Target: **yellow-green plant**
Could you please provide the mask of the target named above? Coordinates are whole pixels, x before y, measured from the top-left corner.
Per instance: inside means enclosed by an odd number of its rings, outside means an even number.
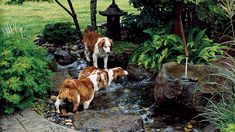
[[[19,28],[13,26],[16,25],[8,25],[8,29],[4,28],[4,33],[1,38],[0,55],[0,98],[1,105],[0,109],[2,109],[5,113],[9,114],[13,112],[18,109],[23,109],[28,107],[33,104],[35,97],[44,97],[47,95],[47,91],[50,87],[49,79],[51,76],[51,72],[48,68],[48,62],[46,59],[47,52],[44,48],[34,45],[32,39],[24,35]]]
[[[144,31],[150,35],[152,39],[142,44],[136,49],[134,51],[131,56],[130,61],[130,63],[134,63],[139,65],[140,66],[145,66],[143,67],[147,69],[150,68],[154,68],[159,69],[163,63],[170,61],[176,61],[180,64],[185,59],[184,46],[182,41],[181,38],[173,34],[165,34],[164,32],[160,32],[156,30],[149,29]],[[205,33],[206,30],[199,30],[198,28],[194,28],[194,29],[188,31],[187,42],[188,49],[189,53],[189,61],[191,64],[202,63],[208,64],[218,59],[217,55],[223,55],[224,53],[223,48],[227,47],[219,44],[215,43],[210,39],[209,39]]]

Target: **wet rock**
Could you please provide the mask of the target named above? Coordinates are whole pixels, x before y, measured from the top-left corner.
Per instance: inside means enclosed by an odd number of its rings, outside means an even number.
[[[137,131],[143,129],[143,121],[141,117],[136,115],[130,115],[113,113],[106,111],[101,111],[85,110],[87,111],[78,112],[76,113],[75,118],[75,126],[79,128],[91,129],[95,129],[107,131]]]
[[[67,43],[61,47],[63,48],[62,49],[67,51],[68,49],[69,51],[70,47]]]
[[[76,58],[74,56],[70,55],[68,50],[64,50],[61,48],[56,48],[55,52],[54,52],[56,59],[59,64],[64,66],[65,65],[72,64],[75,60],[76,62]]]
[[[205,82],[216,82],[220,84],[226,83],[224,78],[213,76],[209,76],[213,73],[218,73],[219,69],[211,66],[201,65],[189,65],[188,68],[188,79],[184,79],[183,81],[181,77],[184,75],[184,65],[179,64],[175,62],[170,62],[165,64],[164,64],[158,75],[156,79],[154,91],[154,96],[157,103],[161,103],[165,101],[170,100],[176,102],[185,106],[185,107],[202,111],[202,106],[206,106],[205,105],[207,101],[204,97],[211,97],[215,91],[218,91],[223,89],[217,85],[209,84]],[[196,81],[194,80],[198,80],[198,82]],[[194,78],[199,78],[197,79]]]
[[[211,124],[207,125],[207,126],[203,128],[202,132],[214,132],[218,131],[218,127],[217,129],[216,125],[212,124]]]
[[[61,72],[56,72],[52,73],[54,74],[52,78],[51,77],[52,88],[50,90],[51,93],[58,93],[59,91],[60,85],[65,79],[70,78],[71,78],[71,77],[68,72],[69,71],[65,71]]]
[[[130,50],[126,50],[122,53],[114,53],[109,56],[108,67],[121,67],[125,69],[127,68],[129,59],[130,57],[131,52]]]
[[[71,48],[71,50],[76,51],[78,50],[78,45],[72,45]]]
[[[56,59],[54,54],[48,52],[47,59],[47,61],[48,59],[50,63],[49,64],[49,68],[53,71],[55,71],[53,72],[57,71],[57,64]]]
[[[75,117],[74,113],[69,112],[67,115],[66,115],[69,120],[71,120],[71,122],[74,122],[75,121]]]
[[[163,131],[161,132],[174,132],[174,131],[173,127],[169,126],[167,128],[163,129]]]
[[[128,65],[128,66],[127,70],[129,74],[128,73],[128,78],[132,80],[139,81],[146,79],[154,79],[153,76],[154,78],[154,73],[153,71],[149,71],[139,67],[136,65]]]

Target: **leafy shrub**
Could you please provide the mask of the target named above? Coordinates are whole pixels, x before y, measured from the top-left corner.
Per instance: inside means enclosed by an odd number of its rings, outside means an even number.
[[[151,29],[149,29],[144,31],[150,35],[152,39],[143,43],[133,52],[131,56],[130,63],[135,63],[141,66],[144,66],[146,69],[151,68],[155,68],[159,69],[163,63],[167,62],[168,61],[176,61],[180,64],[185,58],[184,50],[184,46],[182,40],[178,36],[171,34],[165,34],[165,32],[170,30],[160,31],[155,30]],[[188,36],[188,43],[187,43],[189,54],[189,62],[194,64],[197,63],[210,63],[210,62],[218,59],[217,54],[222,54],[225,52],[221,49],[225,46],[218,45],[211,40],[205,35],[205,30],[200,31],[196,28],[194,29],[189,31]]]
[[[143,12],[139,15],[137,15],[129,14],[124,16],[122,20],[122,22],[124,30],[122,33],[122,36],[124,40],[130,41],[138,43],[140,43],[146,40],[149,37],[142,31],[149,28],[157,27],[161,27],[161,21],[155,17],[155,16],[150,13],[146,11],[147,12]]]
[[[175,35],[169,35],[161,34],[160,32],[152,30],[145,30],[145,32],[149,34],[152,38],[152,40],[147,41],[140,45],[132,54],[130,59],[130,63],[135,63],[141,66],[141,65],[144,66],[145,69],[151,68],[155,68],[160,69],[162,63],[163,63],[170,59],[169,58],[170,56],[169,55],[172,49],[173,52],[173,49],[169,47],[176,47],[181,44],[181,42],[180,38]]]
[[[106,36],[106,29],[102,27],[98,27],[96,31],[98,33],[103,36]]]
[[[40,97],[45,97],[47,91],[50,86],[49,79],[51,75],[51,71],[47,67],[48,63],[46,59],[46,54],[47,54],[46,50],[40,47],[33,45],[31,38],[26,38],[20,30],[4,30],[4,34],[1,41],[0,52],[0,92],[0,96],[1,108],[5,113],[9,114],[13,112],[18,109],[23,109],[29,106],[34,102],[35,96]],[[9,29],[19,29],[13,27]]]
[[[59,45],[64,45],[66,43],[74,43],[76,40],[76,29],[72,27],[72,23],[68,22],[58,22],[60,23],[49,24],[45,25],[44,29],[42,35],[43,33],[43,36],[47,42]]]
[[[218,60],[218,56],[216,55],[223,55],[224,53],[223,49],[227,48],[226,47],[226,46],[219,45],[218,43],[214,43],[213,40],[209,39],[207,35],[204,33],[206,33],[206,29],[202,30],[197,29],[199,28],[194,28],[185,33],[188,34],[187,39],[187,45],[189,53],[189,62],[193,64],[200,63],[202,63],[209,64],[210,62]],[[177,57],[177,62],[181,63],[183,59],[184,61],[185,56],[186,55],[182,54],[178,56]],[[183,47],[183,43],[179,46]]]
[[[8,1],[4,4],[8,4],[12,5],[10,4],[15,5],[21,5],[26,1],[40,2],[46,1],[47,2],[52,2],[52,0],[10,0]]]
[[[235,124],[230,124],[226,125],[229,126],[223,130],[226,132],[234,132],[235,130]]]
[[[25,0],[10,0],[5,3],[6,4],[18,5],[22,5]]]

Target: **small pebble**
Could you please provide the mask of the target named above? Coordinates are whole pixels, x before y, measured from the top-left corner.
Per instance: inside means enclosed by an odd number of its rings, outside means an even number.
[[[191,129],[190,129],[186,127],[184,129],[185,132],[191,132]]]
[[[189,125],[188,123],[187,128],[192,129],[192,125],[190,123]]]
[[[49,98],[53,101],[56,101],[57,96],[53,95]]]
[[[74,125],[70,122],[66,122],[65,125],[69,126],[67,125]]]
[[[195,120],[190,120],[191,125],[192,124],[196,124],[198,122]]]
[[[174,132],[174,129],[170,126],[169,126],[162,131],[164,132]]]
[[[66,119],[65,122],[72,122],[72,120],[70,119]]]
[[[181,126],[177,126],[174,128],[178,129],[182,129],[182,127]]]

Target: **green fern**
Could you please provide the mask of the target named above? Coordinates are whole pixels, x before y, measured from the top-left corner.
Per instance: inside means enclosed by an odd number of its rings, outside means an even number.
[[[143,32],[150,34],[148,35],[150,35],[152,39],[145,42],[135,49],[132,54],[129,63],[134,64],[138,64],[136,65],[142,66],[147,69],[152,68],[160,69],[162,64],[168,61],[178,61],[176,62],[181,63],[185,60],[184,47],[183,43],[180,37],[177,36],[172,34],[164,34],[164,31],[153,29],[148,29]],[[203,63],[207,64],[218,59],[217,55],[223,55],[224,53],[223,49],[227,48],[226,47],[213,42],[213,41],[209,39],[205,33],[206,33],[206,29],[202,30],[197,29],[199,28],[195,28],[190,30],[185,34],[188,34],[187,39],[187,45],[189,53],[189,62],[193,64],[199,63]]]

